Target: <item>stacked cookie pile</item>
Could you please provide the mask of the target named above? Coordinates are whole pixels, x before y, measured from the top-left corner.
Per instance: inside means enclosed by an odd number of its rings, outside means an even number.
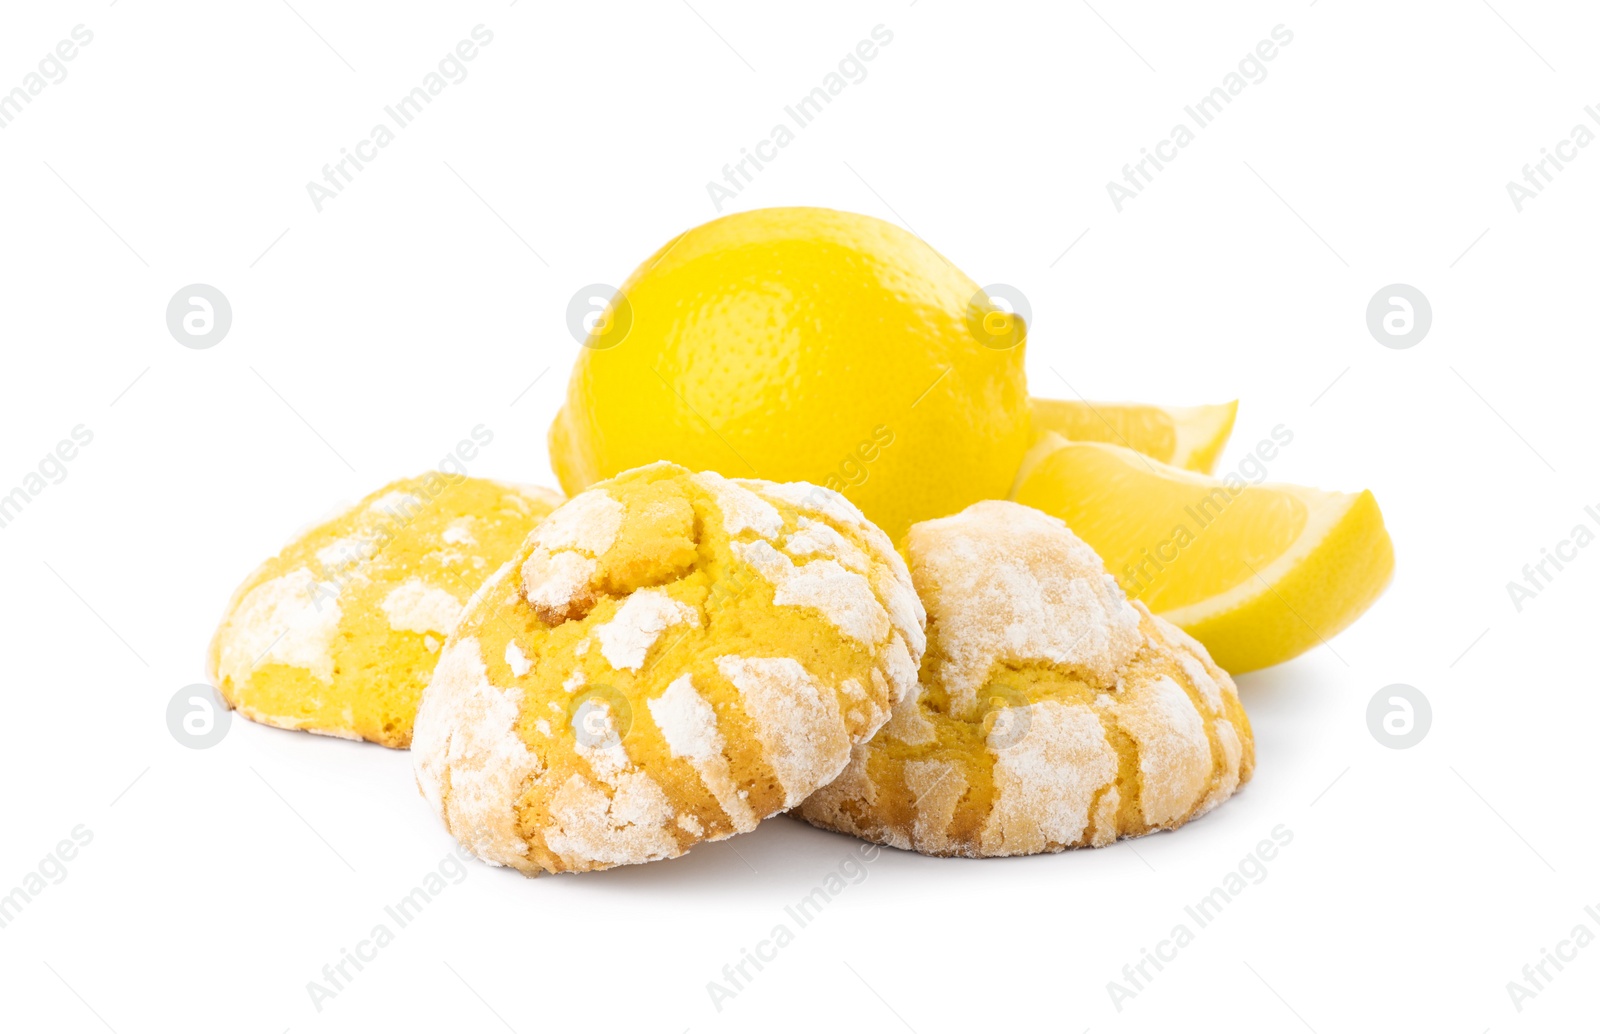
[[[992,501],[910,527],[901,551],[843,495],[811,484],[734,479],[660,463],[629,470],[559,503],[552,493],[456,476],[434,492],[419,481],[393,484],[298,539],[254,574],[236,594],[211,649],[212,675],[227,702],[255,721],[412,749],[418,787],[449,830],[480,859],[530,873],[590,870],[676,857],[701,841],[730,837],[784,811],[821,827],[928,854],[985,857],[1059,851],[1177,827],[1219,805],[1251,777],[1252,733],[1231,679],[1190,636],[1126,598],[1097,555],[1056,518],[1012,502]]]

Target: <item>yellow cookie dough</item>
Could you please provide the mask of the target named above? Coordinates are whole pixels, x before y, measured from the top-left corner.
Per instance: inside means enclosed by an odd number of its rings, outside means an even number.
[[[1254,759],[1252,732],[1231,679],[1194,639],[1124,596],[1095,553],[1055,518],[1014,503],[993,501],[911,527],[906,543],[913,580],[929,615],[919,692],[898,704],[889,723],[870,742],[854,750],[844,775],[806,800],[797,813],[813,825],[928,854],[983,857],[1059,851],[1180,826],[1222,803],[1251,775]]]
[[[924,616],[905,565],[886,536],[840,495],[809,484],[735,480],[663,463],[630,470],[577,495],[557,509],[474,599],[447,645],[418,713],[413,751],[418,786],[452,833],[481,859],[530,873],[588,870],[674,857],[698,843],[749,830],[765,817],[795,806],[845,768],[852,747],[875,734],[895,703],[914,690],[924,643]]]
[[[234,595],[209,650],[210,677],[228,703],[249,719],[272,725],[405,748],[410,744],[417,703],[438,659],[441,648],[467,600],[563,498],[554,491],[437,472],[388,484],[339,515],[306,531],[252,573]]]

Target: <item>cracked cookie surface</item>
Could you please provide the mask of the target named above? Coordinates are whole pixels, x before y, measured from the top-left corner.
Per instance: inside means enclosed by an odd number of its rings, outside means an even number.
[[[417,706],[448,636],[468,599],[513,553],[539,521],[563,500],[555,491],[436,471],[387,484],[350,508],[300,534],[251,574],[235,593],[211,645],[208,664],[211,678],[231,707],[263,724],[406,748],[410,743]]]
[[[812,824],[925,854],[982,857],[1059,851],[1180,826],[1219,805],[1250,777],[1254,763],[1253,738],[1234,685],[1197,641],[1124,596],[1095,553],[1057,519],[1013,502],[977,503],[958,514],[912,526],[906,541],[913,581],[928,612],[927,643],[917,692],[897,705],[889,722],[871,741],[856,748],[843,776],[807,799],[796,814]]]
[[[924,615],[904,563],[883,533],[838,494],[808,484],[737,480],[656,463],[626,472],[575,496],[550,515],[474,599],[449,643],[419,710],[413,752],[418,786],[452,833],[480,858],[530,873],[580,871],[675,857],[700,841],[725,838],[799,803],[845,768],[852,747],[869,739],[888,718],[891,706],[913,692],[924,643]]]

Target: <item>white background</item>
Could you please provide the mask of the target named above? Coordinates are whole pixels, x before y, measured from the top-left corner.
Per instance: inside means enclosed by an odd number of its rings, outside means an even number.
[[[777,7],[708,0],[648,4],[156,3],[8,4],[0,28],[0,89],[10,89],[79,23],[95,38],[0,134],[0,494],[14,487],[79,423],[95,438],[0,536],[8,668],[0,733],[0,891],[23,879],[79,823],[94,839],[0,935],[0,1027],[72,1031],[559,1030],[1141,1030],[1569,1030],[1595,1023],[1600,946],[1589,946],[1518,1013],[1505,986],[1598,906],[1593,649],[1600,549],[1588,548],[1518,613],[1505,586],[1600,506],[1593,446],[1595,226],[1600,147],[1589,147],[1518,213],[1505,188],[1600,103],[1594,13],[1570,2],[1249,2],[1225,5],[863,3]],[[1016,284],[1032,302],[1028,368],[1035,394],[1180,403],[1243,400],[1225,470],[1279,422],[1296,438],[1271,465],[1272,479],[1376,491],[1397,547],[1389,592],[1354,628],[1296,661],[1238,680],[1256,731],[1258,773],[1241,795],[1190,828],[1104,849],[1016,860],[937,860],[887,850],[719,1014],[705,987],[854,849],[852,841],[783,819],[666,864],[538,881],[475,864],[319,1013],[305,989],[452,849],[414,789],[405,753],[257,727],[239,718],[216,748],[187,750],[166,729],[167,700],[202,677],[204,648],[232,587],[297,528],[393,477],[429,468],[480,422],[495,433],[472,473],[551,484],[544,438],[576,350],[563,313],[579,286],[615,282],[672,234],[717,215],[705,188],[880,23],[895,36],[853,84],[728,207],[824,204],[911,226],[979,282]],[[1295,36],[1253,84],[1120,214],[1104,189],[1280,23]],[[481,23],[495,36],[455,83],[319,213],[304,188]],[[1294,841],[1120,1013],[1106,990],[1279,823]],[[234,307],[231,332],[211,350],[181,348],[164,324],[168,298],[196,281],[219,287]],[[1433,328],[1409,351],[1380,347],[1364,324],[1368,299],[1398,281],[1431,299]],[[1390,750],[1367,731],[1368,699],[1398,681],[1430,698],[1434,725],[1418,747]]]

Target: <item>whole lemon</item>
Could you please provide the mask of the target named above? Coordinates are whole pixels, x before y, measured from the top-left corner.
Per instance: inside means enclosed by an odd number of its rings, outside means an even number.
[[[1030,440],[1030,416],[1024,369],[1025,326],[922,239],[872,216],[795,206],[725,216],[677,236],[637,268],[593,324],[548,437],[554,470],[569,495],[627,469],[661,459],[730,476],[812,482],[841,492],[897,540],[912,523],[953,513],[980,499],[1005,497]]]

